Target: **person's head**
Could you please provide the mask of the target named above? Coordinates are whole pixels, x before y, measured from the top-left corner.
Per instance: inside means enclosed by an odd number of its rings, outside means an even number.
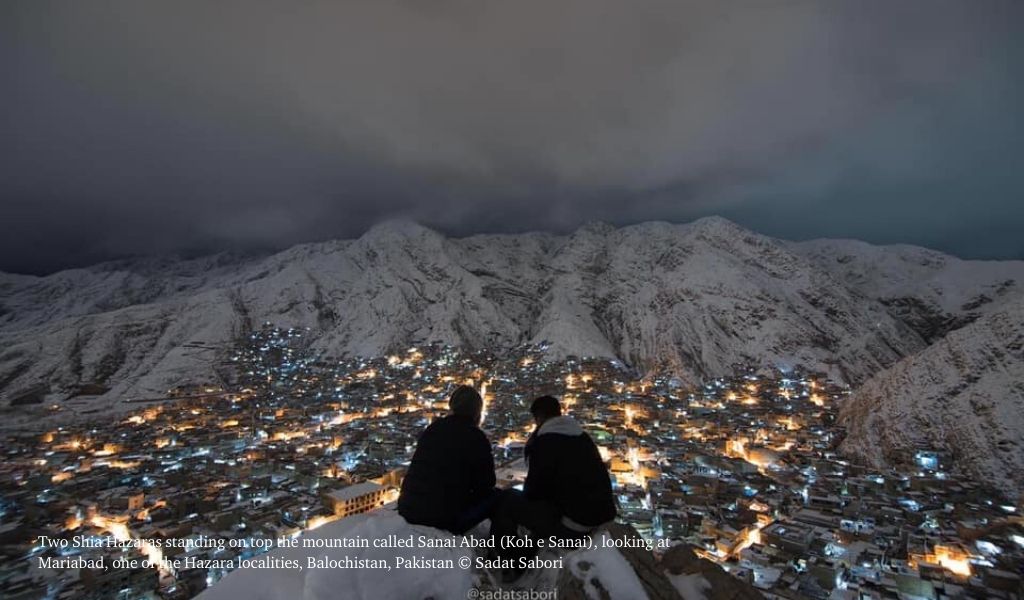
[[[559,402],[554,396],[546,395],[535,399],[532,404],[530,410],[537,426],[540,427],[547,420],[561,415],[561,407]]]
[[[454,390],[450,396],[449,401],[449,407],[452,414],[467,418],[473,423],[479,425],[481,418],[483,405],[483,401],[480,395],[473,387],[466,385],[461,385]]]

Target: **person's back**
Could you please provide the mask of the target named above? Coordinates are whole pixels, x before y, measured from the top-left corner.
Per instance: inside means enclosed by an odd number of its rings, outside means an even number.
[[[532,403],[530,410],[537,425],[525,448],[528,471],[522,492],[513,489],[503,491],[492,517],[491,536],[495,539],[520,536],[523,527],[537,538],[581,539],[601,525],[614,519],[617,512],[609,475],[598,449],[591,439],[571,417],[561,416],[561,405],[555,397],[541,396]],[[509,567],[502,570],[502,582],[514,582],[526,568],[519,562],[537,550],[535,545],[504,545],[496,551],[499,558],[509,562]]]
[[[545,501],[555,506],[563,517],[563,523],[577,529],[589,529],[614,519],[616,511],[609,474],[593,441],[570,416],[553,415],[545,420],[529,444],[529,471],[524,487],[524,491],[528,499]]]
[[[397,510],[410,523],[431,526],[458,533],[465,527],[465,515],[491,495],[495,484],[494,464],[491,446],[485,435],[479,428],[479,410],[474,420],[473,414],[460,414],[456,409],[458,389],[452,397],[453,413],[433,422],[422,434],[402,484]]]

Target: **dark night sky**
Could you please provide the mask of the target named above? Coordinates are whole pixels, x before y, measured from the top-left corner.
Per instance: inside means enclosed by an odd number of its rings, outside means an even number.
[[[654,219],[678,221],[719,213],[757,231],[786,238],[845,237],[926,245],[969,257],[1024,258],[1024,2],[1012,0],[703,1],[544,0],[200,1],[87,1],[6,0],[0,4],[0,270],[40,273],[130,254],[278,248],[297,242],[359,235],[374,222],[391,217],[412,218],[451,234],[532,230],[567,231],[590,219],[622,224]]]

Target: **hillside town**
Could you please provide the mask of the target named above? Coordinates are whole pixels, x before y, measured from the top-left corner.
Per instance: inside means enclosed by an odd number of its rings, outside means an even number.
[[[844,433],[836,415],[849,390],[815,373],[757,365],[736,365],[732,375],[695,384],[658,373],[641,377],[618,361],[580,356],[551,361],[545,344],[521,346],[498,354],[428,342],[377,358],[341,359],[316,352],[308,331],[264,325],[227,356],[233,377],[217,382],[188,382],[168,392],[171,400],[143,403],[122,419],[6,434],[0,466],[0,596],[12,600],[100,598],[192,598],[244,561],[261,561],[276,540],[291,539],[330,522],[392,503],[420,432],[447,409],[447,394],[456,384],[479,388],[485,402],[483,429],[492,442],[502,487],[520,484],[522,449],[532,428],[527,406],[537,395],[555,394],[597,443],[612,475],[621,520],[645,537],[689,544],[698,554],[758,589],[766,598],[859,599],[1024,598],[1024,524],[1020,500],[956,472],[949,456],[935,448],[914,448],[900,462],[913,466],[897,472],[864,467],[836,452]],[[117,567],[118,558],[148,558],[148,568]]]

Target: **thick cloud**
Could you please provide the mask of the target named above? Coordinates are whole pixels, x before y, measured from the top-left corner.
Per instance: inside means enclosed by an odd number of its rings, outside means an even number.
[[[1021,107],[1021,3],[1006,1],[699,2],[598,0],[297,2],[52,2],[15,0],[0,7],[0,65],[4,82],[0,190],[4,211],[0,268],[38,271],[122,254],[283,245],[303,240],[356,235],[376,220],[397,215],[416,218],[455,234],[483,230],[565,229],[595,218],[621,223],[657,218],[675,220],[720,212],[758,230],[790,237],[833,235],[925,243],[969,255],[1024,256],[1012,231],[1024,229]]]

